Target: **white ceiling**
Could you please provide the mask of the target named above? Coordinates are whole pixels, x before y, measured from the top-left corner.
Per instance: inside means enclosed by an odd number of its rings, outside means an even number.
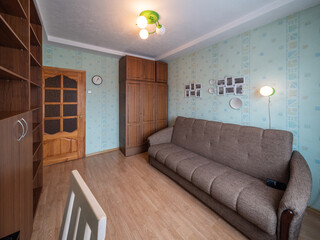
[[[46,32],[48,41],[65,44],[116,55],[135,55],[155,59],[161,59],[168,60],[185,52],[203,47],[236,35],[240,33],[283,17],[300,10],[319,4],[320,0],[35,0],[42,21]],[[139,29],[136,25],[136,19],[142,10],[156,10],[160,16],[160,23],[166,27],[166,33],[162,36],[154,34],[146,40],[139,39]]]

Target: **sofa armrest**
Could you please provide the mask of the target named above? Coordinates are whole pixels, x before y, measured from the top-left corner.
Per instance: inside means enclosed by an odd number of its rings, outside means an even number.
[[[279,205],[278,214],[278,230],[280,230],[280,234],[278,233],[281,239],[298,239],[298,237],[303,217],[305,211],[311,194],[312,186],[312,179],[310,170],[307,163],[303,157],[298,151],[294,151],[291,158],[290,163],[290,177],[288,185],[282,198]],[[289,219],[289,222],[285,220],[285,219]],[[292,220],[290,224],[290,219]]]
[[[155,133],[148,138],[149,147],[150,146],[165,143],[170,143],[171,141],[173,131],[173,127],[169,127]]]

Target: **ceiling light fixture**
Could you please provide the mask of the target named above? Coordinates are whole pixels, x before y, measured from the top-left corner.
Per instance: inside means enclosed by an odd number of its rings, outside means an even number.
[[[165,27],[159,23],[159,15],[157,12],[150,10],[144,10],[146,11],[142,11],[137,19],[137,24],[140,29],[141,27],[141,29],[139,34],[141,39],[147,39],[150,34],[152,34],[156,33],[162,35],[165,33]],[[155,24],[156,28],[153,32],[148,32],[145,28],[150,24]]]

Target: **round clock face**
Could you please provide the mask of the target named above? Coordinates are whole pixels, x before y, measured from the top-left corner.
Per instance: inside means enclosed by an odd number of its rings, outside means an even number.
[[[103,81],[101,77],[97,75],[95,75],[94,77],[93,75],[92,82],[96,85],[100,85],[102,82]]]

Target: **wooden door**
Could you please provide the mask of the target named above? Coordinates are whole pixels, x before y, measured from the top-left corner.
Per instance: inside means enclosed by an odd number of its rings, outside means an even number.
[[[144,75],[143,80],[148,81],[153,81],[154,83],[155,79],[155,62],[153,61],[145,60],[143,61],[144,71],[143,69]]]
[[[20,200],[20,190],[19,186],[20,182],[19,161],[19,144],[18,139],[22,136],[23,132],[22,123],[18,123],[19,115],[13,117],[5,119],[0,121],[0,154],[1,152],[0,161],[0,207],[1,211],[0,218],[0,238],[4,237],[15,232],[19,231],[20,221],[19,223],[20,213],[20,206],[19,208]]]
[[[44,165],[48,165],[52,164],[76,159],[84,157],[85,153],[85,78],[85,72],[73,70],[47,67],[43,67],[43,100],[44,104],[43,119],[43,145]]]
[[[159,82],[167,83],[167,63],[162,62],[158,61],[156,63],[156,81]]]
[[[20,148],[20,195],[20,240],[26,240],[31,238],[32,231],[33,227],[33,143],[32,120],[32,113],[31,111],[20,115],[20,118],[25,127],[25,136],[21,139],[19,148]]]
[[[144,77],[144,63],[142,59],[134,57],[127,56],[126,62],[127,66],[127,79],[134,80],[142,80]]]
[[[156,113],[156,131],[158,131],[168,126],[168,85],[166,84],[156,84],[156,104],[157,108]]]
[[[142,116],[142,128],[143,144],[147,143],[147,138],[154,133],[156,129],[156,124],[155,126],[156,120],[156,110],[155,106],[156,89],[155,84],[151,83],[141,83],[141,103],[142,113],[141,118]]]
[[[127,87],[126,107],[127,129],[126,133],[127,133],[126,143],[127,147],[134,147],[142,145],[141,128],[141,119],[140,112],[141,114],[140,103],[140,83],[128,82],[126,87]]]

